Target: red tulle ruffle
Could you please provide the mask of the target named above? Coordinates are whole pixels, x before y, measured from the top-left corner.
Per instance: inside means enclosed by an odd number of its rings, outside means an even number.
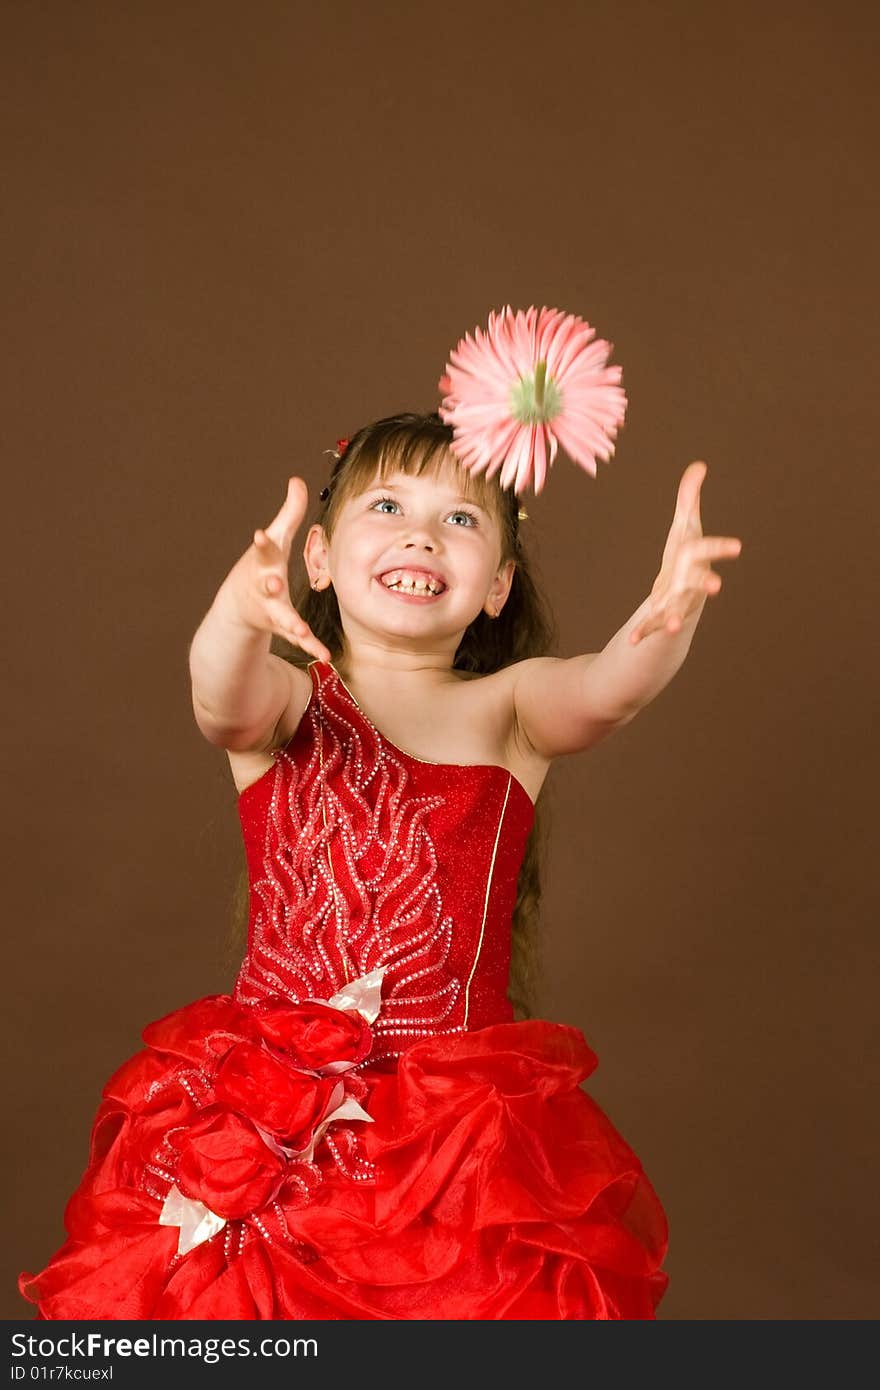
[[[415,1042],[394,1065],[363,1065],[341,1074],[321,1065],[331,1055],[360,1059],[369,1043],[359,1015],[296,1017],[282,1006],[269,1015],[215,995],[145,1029],[146,1046],[108,1081],[92,1130],[88,1167],[65,1212],[67,1241],[39,1274],[21,1274],[18,1287],[46,1319],[652,1319],[669,1280],[661,1267],[668,1246],[664,1211],[635,1154],[580,1085],[598,1061],[577,1029],[541,1020],[507,1023]],[[179,1254],[180,1227],[158,1221],[173,1183],[193,1211],[200,1202],[223,1227]],[[340,1117],[322,1125],[335,1106]]]

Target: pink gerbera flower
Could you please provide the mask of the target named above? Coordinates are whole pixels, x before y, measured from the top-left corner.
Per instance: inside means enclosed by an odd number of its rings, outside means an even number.
[[[605,365],[614,345],[595,337],[595,330],[581,318],[548,308],[513,311],[509,304],[503,311],[490,313],[485,333],[477,326],[474,339],[468,334],[451,353],[445,373],[438,384],[444,398],[439,410],[440,418],[454,429],[453,449],[462,464],[475,474],[485,470],[488,478],[501,469],[500,485],[521,494],[532,481],[536,495],[541,491],[560,444],[571,459],[595,477],[597,457],[607,461],[614,453],[613,441],[624,418],[627,401],[621,385],[622,367]]]

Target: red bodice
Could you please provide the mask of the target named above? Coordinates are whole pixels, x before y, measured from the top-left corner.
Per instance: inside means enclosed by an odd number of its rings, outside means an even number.
[[[511,945],[511,922],[519,871],[534,818],[533,802],[517,779],[502,766],[443,764],[423,760],[392,745],[360,709],[333,666],[316,660],[309,665],[313,693],[294,737],[275,753],[275,765],[240,794],[238,806],[251,881],[247,951],[233,991],[237,1001],[329,999],[350,982],[383,965],[381,1010],[373,1025],[374,1045],[369,1063],[398,1055],[420,1037],[478,1029],[514,1019],[507,993]]]

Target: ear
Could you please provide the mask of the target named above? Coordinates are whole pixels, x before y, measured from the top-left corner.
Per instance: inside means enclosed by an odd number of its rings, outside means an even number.
[[[328,551],[326,539],[323,528],[319,523],[314,523],[309,529],[303,547],[303,556],[310,584],[314,584],[315,580],[327,572],[328,560]]]
[[[516,568],[516,560],[509,560],[501,568],[492,583],[484,607],[485,611],[494,617],[500,613],[509,594]]]

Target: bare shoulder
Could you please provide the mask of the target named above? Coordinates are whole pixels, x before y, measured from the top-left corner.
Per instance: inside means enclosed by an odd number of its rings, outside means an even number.
[[[516,662],[506,668],[500,673],[507,677],[506,694],[510,701],[512,719],[516,724],[518,693],[521,699],[523,690],[527,690],[533,685],[544,685],[547,681],[552,680],[554,671],[565,665],[565,659],[554,657],[532,657]],[[524,737],[523,729],[520,729],[520,737]]]
[[[516,689],[525,672],[535,664],[554,665],[555,658],[530,658],[512,664],[494,673],[471,678],[473,683],[467,694],[472,697],[477,726],[481,723],[495,746],[493,758],[509,769],[535,802],[552,762],[532,747],[517,718]]]
[[[564,664],[564,659],[553,657],[532,657],[513,663],[497,674],[505,678],[504,697],[508,708],[511,727],[511,737],[521,752],[521,756],[534,758],[540,763],[548,765],[552,761],[536,751],[530,742],[518,714],[518,693],[531,682],[552,679],[553,670]]]
[[[504,673],[510,677],[512,698],[515,698],[515,690],[517,685],[533,676],[552,672],[556,668],[560,668],[566,664],[566,658],[544,656],[523,659],[505,668]]]
[[[295,734],[311,697],[312,683],[308,670],[297,666],[273,654],[271,658],[282,672],[289,685],[289,696],[278,721],[265,737],[252,747],[246,749],[226,750],[236,790],[239,794],[268,770],[273,765],[272,750],[285,745]]]

